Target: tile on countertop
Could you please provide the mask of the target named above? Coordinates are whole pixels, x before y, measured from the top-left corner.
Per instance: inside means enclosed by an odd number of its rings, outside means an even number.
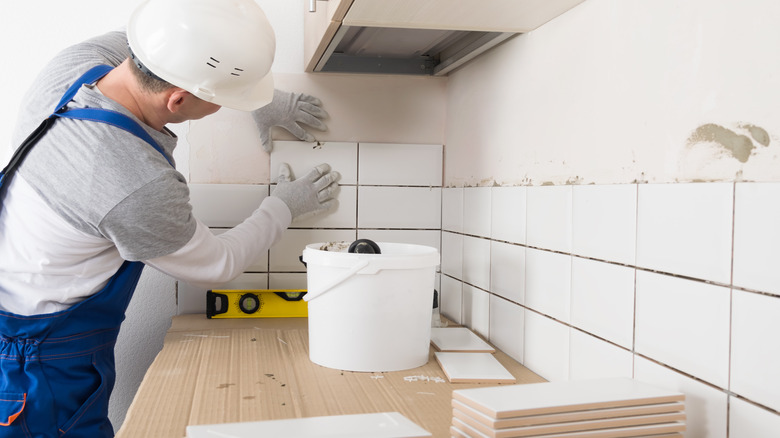
[[[431,342],[438,351],[453,352],[457,351],[470,352],[484,352],[492,353],[496,350],[467,327],[431,327]]]
[[[457,383],[475,382],[508,383],[512,383],[516,382],[516,378],[490,353],[462,352],[435,352],[434,355],[450,382]]]

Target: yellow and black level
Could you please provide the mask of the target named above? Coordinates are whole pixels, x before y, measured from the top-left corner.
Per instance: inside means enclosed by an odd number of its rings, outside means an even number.
[[[264,289],[250,290],[207,290],[207,308],[206,317],[211,318],[255,318],[278,317],[308,317],[308,311],[307,302],[302,299],[307,291],[302,289]]]

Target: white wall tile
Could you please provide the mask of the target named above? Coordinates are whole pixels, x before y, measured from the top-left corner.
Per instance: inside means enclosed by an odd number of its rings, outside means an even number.
[[[490,246],[491,242],[489,240],[468,236],[463,236],[463,281],[483,289],[488,290],[490,286],[490,272],[491,268],[490,255]]]
[[[571,290],[571,323],[578,328],[629,349],[633,349],[634,305],[634,268],[591,260],[572,257]]]
[[[404,228],[441,229],[441,188],[393,187],[368,187],[360,186],[358,192],[358,228]]]
[[[258,260],[251,265],[245,269],[245,272],[268,272],[268,261],[269,263],[268,251],[266,251]],[[213,228],[210,230],[213,234],[218,235],[228,231],[228,229]]]
[[[463,284],[463,295],[462,324],[468,327],[485,338],[489,338],[490,301],[488,293],[467,284]]]
[[[728,284],[730,283],[733,201],[733,183],[692,183],[688,184],[640,184],[638,194],[637,245],[637,263],[640,267]]]
[[[527,188],[523,186],[515,187],[495,187],[491,188],[492,195],[491,206],[491,237],[496,240],[500,240],[508,242],[524,244],[526,241],[526,196]]]
[[[633,354],[629,351],[577,330],[571,329],[570,346],[569,380],[594,379],[612,377],[624,377],[631,378],[633,374]]]
[[[572,185],[563,185],[561,186],[540,186],[528,187],[527,191],[526,232],[526,241],[530,246],[564,252],[571,252],[572,216]]]
[[[734,289],[732,299],[731,364],[731,390],[739,395],[776,410],[780,410],[780,344],[776,337],[780,330],[780,297],[764,295],[736,290]]]
[[[636,218],[637,184],[623,184],[621,185],[577,185],[572,187],[572,247],[573,253],[589,257],[631,265],[635,264],[636,240]]]
[[[462,324],[463,319],[462,314],[463,285],[461,281],[452,278],[442,274],[441,278],[440,313],[457,324]]]
[[[307,277],[305,273],[269,273],[269,289],[308,289],[307,282]]]
[[[177,281],[177,314],[206,314],[206,291],[212,289],[268,289],[268,274],[264,273],[245,273],[240,275],[235,279],[231,281],[209,287],[195,286],[182,281]]]
[[[279,242],[272,246],[270,250],[270,271],[275,272],[305,272],[306,269],[299,259],[308,244],[327,242],[338,242],[342,241],[350,243],[357,239],[355,230],[330,230],[308,229],[288,229],[283,235]]]
[[[207,226],[212,227],[232,227],[240,223],[254,212],[260,205],[262,201],[269,193],[269,185],[219,184],[190,184],[190,202],[193,208],[193,215]]]
[[[464,188],[444,188],[442,191],[442,230],[457,232],[463,232],[463,206]]]
[[[525,258],[526,247],[495,241],[491,241],[490,248],[490,291],[516,303],[523,304],[525,292]]]
[[[780,201],[780,183],[737,183],[735,190],[733,285],[776,294],[780,294],[780,264],[780,253],[777,249],[780,245]]]
[[[389,185],[442,187],[443,156],[443,149],[442,145],[418,144],[394,144],[372,143],[359,143],[359,151],[358,180],[360,185]]]
[[[357,186],[340,186],[337,199],[338,203],[336,207],[332,209],[306,218],[294,220],[289,228],[356,228],[357,224]],[[271,191],[272,193],[276,185],[272,185]]]
[[[571,256],[562,254],[528,248],[526,252],[526,260],[525,306],[564,322],[568,323],[570,319],[571,264]]]
[[[271,183],[275,183],[278,177],[279,164],[284,163],[289,164],[295,179],[305,176],[316,166],[323,163],[329,164],[332,170],[338,171],[341,175],[340,185],[357,185],[357,143],[349,142],[322,142],[321,146],[316,146],[316,143],[293,141],[274,141],[274,149],[270,156]]]
[[[464,190],[463,233],[483,237],[490,237],[491,217],[491,187],[467,187]]]
[[[567,381],[569,373],[569,327],[565,325],[531,311],[525,311],[524,347],[524,365],[532,371],[549,381]]]
[[[463,235],[446,232],[442,232],[441,268],[441,272],[445,274],[450,275],[460,280],[463,280]]]
[[[524,314],[524,309],[519,305],[512,303],[494,295],[489,296],[490,313],[489,330],[489,341],[496,347],[514,359],[521,363],[523,362]]]
[[[729,288],[639,270],[636,277],[636,327],[635,348],[636,352],[723,388],[728,386],[730,292]]]
[[[670,369],[638,356],[636,356],[634,366],[634,378],[639,381],[654,385],[670,390],[678,391],[685,394],[686,427],[685,438],[726,438],[727,410],[727,394],[711,386],[683,375]]]
[[[729,438],[776,438],[780,429],[780,415],[774,412],[772,412],[735,397],[730,397],[729,416]]]
[[[414,244],[427,246],[435,248],[441,253],[441,232],[438,230],[358,230],[358,239],[370,239],[376,242],[386,242]]]

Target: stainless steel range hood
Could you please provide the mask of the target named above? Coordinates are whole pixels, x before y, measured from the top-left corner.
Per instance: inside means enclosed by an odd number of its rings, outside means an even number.
[[[442,76],[464,64],[478,55],[515,35],[510,32],[490,32],[420,29],[346,26],[342,25],[326,50],[325,54],[317,64],[314,71],[329,72],[372,73],[426,75]]]
[[[572,8],[585,0],[330,0],[319,4],[316,18],[306,17],[305,55],[307,72],[334,72],[427,75],[443,76],[463,65],[479,55],[518,34],[531,31]]]

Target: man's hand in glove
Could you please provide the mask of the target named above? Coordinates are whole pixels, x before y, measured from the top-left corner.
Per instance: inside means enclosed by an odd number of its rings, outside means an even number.
[[[295,180],[291,180],[291,170],[288,164],[282,162],[280,166],[276,189],[270,195],[280,198],[287,205],[291,212],[293,220],[302,216],[309,216],[330,209],[337,204],[336,196],[339,188],[337,182],[340,178],[340,173],[331,170],[329,164],[320,164],[313,169],[305,176]]]
[[[321,101],[315,97],[306,94],[286,92],[276,89],[271,103],[252,112],[252,116],[260,131],[262,146],[265,151],[270,153],[273,147],[271,130],[275,126],[282,127],[301,140],[311,142],[315,141],[315,137],[300,125],[304,124],[321,131],[325,131],[328,127],[321,119],[328,117],[327,112],[321,108]]]

